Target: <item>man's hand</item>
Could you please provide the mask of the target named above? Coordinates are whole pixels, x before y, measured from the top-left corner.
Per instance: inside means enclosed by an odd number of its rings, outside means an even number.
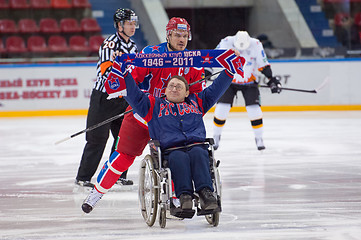
[[[107,79],[104,84],[106,90],[109,95],[107,99],[115,98],[121,96],[126,96],[127,92],[126,91],[126,87],[124,77],[127,73],[126,66],[126,64],[120,61],[119,60],[118,62],[119,58],[118,56],[113,63],[113,66],[111,71]]]
[[[121,56],[123,53],[118,50],[117,49],[114,53],[113,51],[112,58],[113,63],[114,61],[117,56]]]
[[[272,77],[268,82],[267,84],[270,88],[272,93],[277,93],[279,94],[282,90],[282,86],[280,82],[276,77]]]

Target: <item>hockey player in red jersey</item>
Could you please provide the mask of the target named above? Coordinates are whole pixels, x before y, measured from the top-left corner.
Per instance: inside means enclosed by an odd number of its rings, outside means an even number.
[[[150,138],[146,123],[139,115],[127,114],[124,119],[118,137],[118,142],[116,150],[112,155],[109,160],[105,162],[102,170],[99,174],[94,188],[84,202],[82,208],[84,212],[89,213],[100,199],[114,184],[122,173],[130,167],[134,161],[135,157],[141,155]],[[131,74],[141,89],[146,91],[155,96],[160,97],[166,89],[167,83],[173,75],[178,75],[182,76],[190,83],[196,82],[204,77],[204,68],[151,68],[153,69],[133,67],[130,70]],[[184,18],[174,17],[167,23],[166,30],[167,41],[161,44],[154,46],[148,46],[143,49],[141,53],[156,53],[174,51],[181,51],[186,50],[187,43],[191,38],[190,26]],[[204,81],[193,85],[190,89],[190,93],[197,93],[201,91],[205,85]]]

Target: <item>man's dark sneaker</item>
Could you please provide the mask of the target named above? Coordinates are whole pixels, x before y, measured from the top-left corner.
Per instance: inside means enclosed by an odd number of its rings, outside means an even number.
[[[75,184],[80,186],[85,187],[94,188],[94,184],[89,181],[87,181],[75,180]]]
[[[121,185],[133,185],[133,181],[128,179],[123,178],[119,178],[116,183],[116,184]]]
[[[208,188],[203,188],[198,192],[200,199],[201,208],[204,210],[210,210],[215,209],[219,206],[218,205],[217,201],[212,191]]]
[[[180,206],[182,210],[185,210],[192,209],[193,206],[192,197],[191,195],[184,193],[180,195]]]

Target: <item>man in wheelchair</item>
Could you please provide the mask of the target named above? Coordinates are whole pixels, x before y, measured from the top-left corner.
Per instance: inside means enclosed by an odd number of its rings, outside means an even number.
[[[221,73],[210,86],[206,88],[198,94],[189,94],[189,86],[187,80],[182,76],[174,75],[168,82],[165,92],[165,97],[155,97],[151,95],[147,95],[139,89],[131,74],[122,66],[122,73],[123,78],[119,78],[119,81],[124,81],[127,91],[125,98],[134,111],[148,123],[149,134],[151,138],[159,141],[161,150],[166,152],[165,156],[168,160],[175,188],[175,192],[181,203],[181,209],[192,209],[192,197],[194,192],[193,183],[200,198],[201,208],[205,210],[209,210],[217,208],[218,204],[213,192],[212,181],[209,168],[209,158],[207,148],[202,145],[195,144],[204,142],[206,137],[206,132],[203,120],[204,114],[216,103],[219,98],[231,84],[234,72],[239,66],[232,65]],[[104,194],[95,187],[86,199],[82,206],[83,212],[90,212],[97,202]]]

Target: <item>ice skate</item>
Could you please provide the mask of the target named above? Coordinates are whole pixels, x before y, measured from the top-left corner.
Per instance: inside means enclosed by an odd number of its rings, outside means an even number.
[[[82,210],[86,213],[90,213],[93,209],[97,202],[102,198],[103,194],[103,193],[98,192],[94,187],[92,190],[86,199],[85,199],[83,204],[82,205]]]
[[[255,138],[255,140],[258,150],[260,150],[260,151],[265,149],[264,142],[263,144],[263,139],[261,138]]]
[[[132,180],[124,178],[119,178],[116,183],[117,184],[123,186],[132,185],[134,184]]]
[[[214,135],[213,139],[214,137],[214,145],[213,146],[214,150],[217,150],[218,149],[221,136],[222,135]]]
[[[89,181],[87,181],[75,180],[75,184],[82,187],[94,188],[94,184]]]

